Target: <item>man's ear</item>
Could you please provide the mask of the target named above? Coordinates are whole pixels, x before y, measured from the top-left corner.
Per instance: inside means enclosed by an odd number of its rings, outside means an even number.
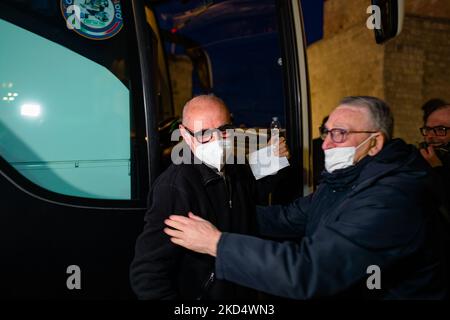
[[[371,144],[368,154],[371,156],[374,156],[379,153],[382,149],[384,145],[386,140],[385,136],[381,133],[371,139],[370,145]]]

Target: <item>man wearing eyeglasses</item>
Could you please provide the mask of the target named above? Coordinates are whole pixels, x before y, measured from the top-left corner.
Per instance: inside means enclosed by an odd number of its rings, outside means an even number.
[[[425,192],[429,167],[415,148],[399,139],[392,139],[393,118],[389,108],[382,100],[372,97],[358,96],[344,98],[330,115],[322,131],[325,166],[322,181],[315,193],[299,199],[286,206],[258,207],[257,216],[259,232],[268,237],[279,237],[282,242],[270,241],[247,235],[225,232],[191,212],[188,217],[173,215],[164,222],[168,227],[164,230],[175,244],[216,257],[215,268],[217,278],[226,280],[275,295],[296,299],[305,299],[329,297],[350,298],[403,299],[442,299],[445,295],[443,267],[438,250],[435,246],[436,236],[432,231],[432,215],[428,214],[429,201]]]
[[[440,103],[424,109],[424,126],[419,130],[424,137],[424,142],[420,151],[423,157],[431,165],[434,179],[435,189],[439,195],[441,200],[444,217],[450,222],[450,188],[448,187],[450,182],[450,104],[440,100]]]
[[[215,279],[214,258],[186,250],[174,245],[164,233],[164,220],[173,212],[187,215],[190,210],[209,220],[221,230],[243,234],[254,234],[256,202],[274,187],[261,180],[256,182],[248,165],[225,160],[233,156],[231,135],[233,127],[230,121],[230,112],[222,100],[214,96],[201,95],[192,99],[184,106],[182,121],[179,129],[187,148],[183,148],[182,163],[173,158],[174,162],[155,182],[149,197],[149,207],[145,216],[146,223],[143,231],[137,240],[135,256],[130,269],[131,286],[139,299],[180,299],[189,300],[248,299],[257,299],[257,292],[224,280]],[[288,152],[284,138],[280,137],[278,155],[287,156]]]
[[[433,168],[447,166],[449,165],[450,135],[450,104],[443,102],[444,104],[435,107],[427,112],[424,112],[424,126],[420,129],[421,133],[424,137],[426,143],[426,147],[421,149],[421,154]]]
[[[436,201],[439,205],[441,224],[443,231],[443,240],[444,250],[447,256],[447,264],[450,269],[450,260],[449,258],[450,252],[450,180],[450,105],[444,101],[440,100],[433,100],[434,104],[427,103],[427,107],[423,107],[424,113],[424,126],[419,130],[424,137],[425,142],[420,150],[422,155],[432,168],[432,178],[431,193],[436,197]],[[450,283],[448,287],[450,290]]]

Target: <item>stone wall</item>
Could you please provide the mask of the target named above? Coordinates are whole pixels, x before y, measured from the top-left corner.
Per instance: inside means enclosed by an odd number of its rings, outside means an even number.
[[[373,32],[365,27],[367,17],[366,8],[371,3],[367,0],[326,0],[324,11],[324,39],[315,43],[308,48],[308,62],[311,93],[313,137],[319,136],[317,130],[323,117],[331,111],[342,97],[349,95],[373,95],[386,100],[392,107],[395,119],[395,136],[403,138],[410,143],[421,141],[418,129],[421,125],[421,105],[429,99],[438,97],[450,100],[450,26],[450,1],[416,0],[407,2],[406,13],[403,30],[400,36],[382,45],[375,44]]]
[[[384,52],[383,48],[373,44],[372,34],[366,31],[362,32],[356,26],[343,33],[339,34],[325,41],[321,41],[314,44],[308,49],[308,61],[310,81],[312,112],[313,136],[318,136],[318,128],[322,120],[336,105],[341,98],[348,95],[364,95],[383,96],[383,70]]]
[[[418,129],[422,124],[422,113],[420,109],[424,102],[432,98],[442,98],[450,101],[450,20],[435,19],[416,17],[406,17],[404,25],[404,29],[400,36],[393,41],[386,44],[385,49],[384,78],[384,98],[391,104],[396,122],[395,129],[395,134],[411,143],[415,143],[422,140]]]

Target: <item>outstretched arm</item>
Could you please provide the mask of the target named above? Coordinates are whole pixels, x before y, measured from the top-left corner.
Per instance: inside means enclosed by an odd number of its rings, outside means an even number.
[[[205,220],[189,211],[188,217],[176,215],[172,215],[163,222],[170,228],[165,228],[164,232],[171,237],[171,241],[176,244],[197,252],[216,256],[217,245],[221,236],[221,232],[213,225],[209,221]],[[313,195],[298,199],[288,206],[258,207],[257,217],[260,233],[265,236],[282,237],[293,237],[300,238],[304,236],[305,227],[307,222],[307,212]]]
[[[286,206],[278,205],[266,207],[260,206],[257,207],[257,214],[258,228],[259,232],[262,236],[288,238],[303,238],[308,219],[308,213],[312,199],[314,195],[312,194],[308,196],[299,198]]]
[[[222,233],[207,222],[190,214],[189,218],[171,216],[165,223],[178,230],[164,229],[172,238],[172,242],[192,250],[216,256],[216,274],[218,279],[223,279],[272,294],[297,299],[304,299],[322,296],[330,296],[345,290],[367,277],[367,268],[371,265],[376,265],[384,270],[404,257],[413,254],[422,243],[424,222],[420,206],[410,200],[408,204],[409,195],[402,194],[387,185],[381,188],[361,194],[359,199],[354,199],[342,208],[342,219],[322,226],[312,235],[303,239],[301,243],[291,242],[280,243],[249,236],[229,233]]]

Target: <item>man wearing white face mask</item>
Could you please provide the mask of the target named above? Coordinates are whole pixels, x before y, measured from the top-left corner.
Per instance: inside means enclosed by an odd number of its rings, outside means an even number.
[[[226,280],[275,295],[296,299],[305,299],[329,297],[345,298],[408,299],[442,299],[445,295],[444,281],[445,277],[439,250],[437,246],[438,237],[433,231],[435,217],[427,210],[432,207],[426,193],[429,167],[422,158],[417,149],[399,139],[392,139],[393,118],[389,108],[382,100],[372,97],[359,96],[344,98],[330,116],[321,132],[325,154],[325,170],[322,174],[322,181],[315,193],[295,201],[289,205],[257,208],[258,231],[264,235],[292,241],[274,242],[246,235],[224,232],[191,212],[188,217],[173,215],[166,221],[166,232],[174,243],[189,249],[216,257],[215,268],[217,278]]]
[[[137,240],[135,256],[131,266],[130,275],[132,287],[139,299],[180,299],[191,300],[200,299],[204,300],[257,298],[257,292],[230,282],[215,279],[214,258],[207,255],[201,255],[175,246],[163,232],[165,219],[173,212],[187,215],[190,210],[213,222],[221,230],[246,234],[254,234],[255,223],[256,199],[271,191],[270,186],[264,183],[256,182],[248,165],[230,164],[225,161],[233,155],[231,142],[227,136],[227,129],[232,129],[229,110],[220,98],[203,95],[192,99],[184,106],[182,123],[179,128],[184,141],[188,148],[183,148],[185,161],[179,164],[172,164],[154,183],[149,199],[150,205],[145,217],[146,224],[142,233]],[[280,155],[287,155],[287,147],[284,139],[280,139],[279,149]]]

